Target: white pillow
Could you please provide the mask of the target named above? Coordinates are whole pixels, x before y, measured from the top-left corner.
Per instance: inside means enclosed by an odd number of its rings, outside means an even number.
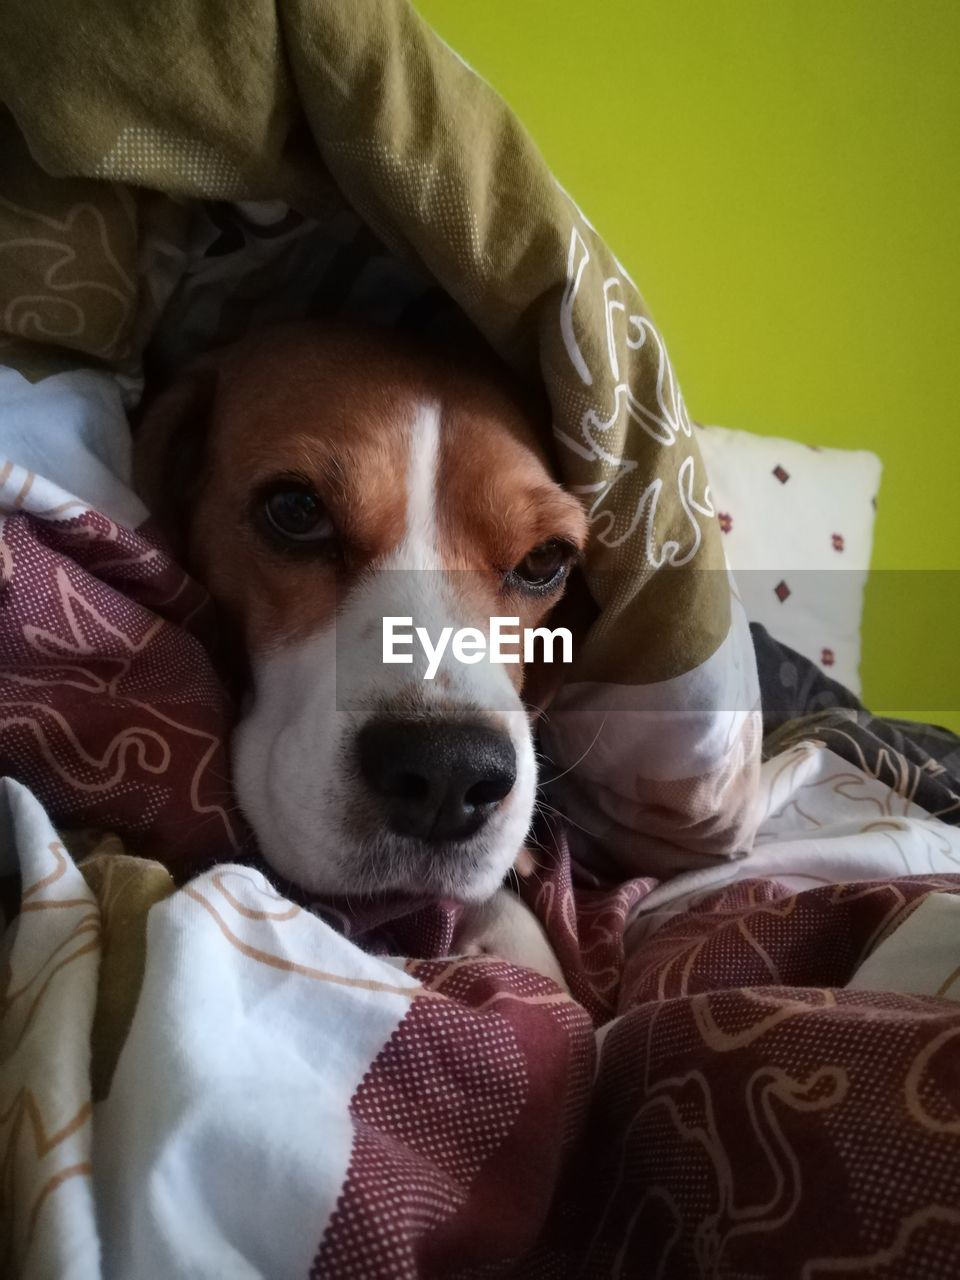
[[[819,664],[832,677],[859,695],[860,634],[864,588],[870,560],[881,461],[874,453],[811,447],[797,442],[717,427],[696,427],[697,438],[707,470],[713,502],[720,523],[725,551],[749,620],[763,624],[772,636]]]

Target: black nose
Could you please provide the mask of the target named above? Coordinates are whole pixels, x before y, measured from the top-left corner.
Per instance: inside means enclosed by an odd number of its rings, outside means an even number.
[[[516,755],[509,735],[486,725],[406,721],[386,719],[368,723],[359,733],[360,770],[373,791],[387,802],[387,825],[396,833],[433,841],[461,840],[476,831],[509,793],[516,779]]]

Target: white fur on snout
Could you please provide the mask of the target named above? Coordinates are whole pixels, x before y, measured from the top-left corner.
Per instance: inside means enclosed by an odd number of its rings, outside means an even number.
[[[383,616],[408,616],[436,637],[440,630],[487,623],[470,616],[455,575],[444,571],[438,537],[436,480],[441,429],[439,407],[423,403],[411,423],[407,472],[405,537],[395,551],[363,576],[328,627],[305,641],[252,658],[255,696],[234,738],[234,771],[239,800],[271,865],[284,876],[315,892],[351,894],[379,889],[434,893],[480,902],[495,893],[522,846],[531,821],[536,789],[536,766],[528,718],[502,664],[460,664],[448,649],[434,681],[423,680],[427,659],[418,643],[411,647],[412,664],[383,664]],[[516,754],[516,781],[511,791],[474,836],[449,848],[449,856],[420,857],[415,842],[387,833],[376,801],[357,771],[357,733],[367,721],[392,715],[410,719],[480,721],[505,730]]]

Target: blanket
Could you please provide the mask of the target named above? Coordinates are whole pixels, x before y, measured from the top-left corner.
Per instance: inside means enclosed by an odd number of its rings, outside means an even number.
[[[960,864],[954,739],[881,726],[842,694],[814,691],[802,659],[750,634],[727,577],[703,469],[665,346],[629,277],[502,104],[400,1],[237,6],[88,1],[72,20],[63,5],[13,0],[0,11],[0,292],[0,810],[3,1000],[0,1010],[0,1273],[30,1277],[665,1276],[955,1275],[959,1247],[956,931]],[[310,903],[261,865],[230,790],[227,744],[235,713],[214,661],[217,637],[208,599],[170,555],[130,485],[129,425],[146,374],[164,381],[190,356],[264,323],[332,311],[425,330],[466,319],[551,405],[555,464],[592,515],[585,575],[597,618],[544,726],[544,748],[562,781],[535,830],[536,872],[521,888],[560,958],[569,991],[494,958],[454,956],[454,904]],[[768,734],[761,754],[760,670]]]
[[[73,840],[78,866],[33,795],[14,781],[4,783],[4,873],[19,867],[23,886],[16,926],[9,930],[2,1040],[4,1273],[43,1277],[258,1276],[753,1276],[781,1280],[836,1275],[947,1278],[955,1274],[960,1238],[958,1138],[960,835],[875,780],[840,768],[867,813],[853,822],[837,791],[838,757],[811,744],[821,770],[771,771],[762,847],[775,864],[817,866],[819,887],[795,889],[769,876],[710,889],[687,885],[691,900],[652,928],[642,909],[659,891],[652,880],[571,889],[571,864],[562,839],[552,847],[539,903],[574,994],[488,956],[424,960],[373,954],[278,892],[258,870],[234,863],[213,868],[178,889],[160,864]],[[893,858],[924,873],[891,878]],[[853,879],[877,864],[889,868],[883,880]],[[848,880],[829,883],[830,852]]]
[[[117,396],[135,401],[145,359],[168,373],[183,358],[256,325],[340,305],[398,324],[439,295],[450,300],[510,366],[550,401],[550,446],[562,478],[587,504],[593,527],[584,574],[598,613],[545,726],[544,747],[561,771],[585,757],[567,787],[566,804],[581,828],[596,833],[597,853],[634,872],[657,854],[677,865],[736,855],[749,844],[761,740],[756,671],[743,613],[733,601],[699,450],[667,350],[630,276],[559,184],[505,104],[422,23],[407,0],[284,0],[280,5],[200,3],[83,0],[72,13],[48,0],[11,0],[0,14],[0,145],[7,160],[0,223],[5,298],[0,349],[13,395],[40,417],[58,386],[88,397],[72,413],[97,422],[97,444],[123,431]],[[232,833],[208,817],[223,769],[205,734],[216,736],[209,689],[185,703],[204,706],[203,723],[171,710],[148,629],[163,611],[116,624],[128,593],[108,605],[96,571],[91,582],[69,587],[113,612],[110,627],[135,638],[134,681],[161,699],[173,726],[150,725],[152,746],[124,749],[128,804],[123,834],[194,853],[190,815],[205,826],[201,843],[227,853]],[[15,747],[0,741],[3,766],[23,777],[27,735],[36,738],[36,774],[45,751],[60,767],[57,813],[74,822],[88,822],[90,790],[65,780],[93,765],[133,711],[124,682],[114,682],[108,699],[90,699],[78,743],[46,714],[28,708]],[[190,800],[172,788],[157,754],[193,733]],[[19,477],[8,490],[18,513],[51,516]],[[63,488],[124,525],[133,519],[74,482]],[[30,471],[42,450],[38,440],[12,457]],[[149,572],[142,552],[136,575],[144,588]],[[16,660],[37,667],[30,647]]]

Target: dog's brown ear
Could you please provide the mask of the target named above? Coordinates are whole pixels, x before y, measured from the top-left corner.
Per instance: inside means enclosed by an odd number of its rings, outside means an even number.
[[[191,523],[206,467],[206,451],[211,414],[217,388],[218,372],[213,362],[201,362],[188,369],[175,383],[146,405],[134,430],[134,487],[167,540],[176,558],[185,565],[188,555]]]

